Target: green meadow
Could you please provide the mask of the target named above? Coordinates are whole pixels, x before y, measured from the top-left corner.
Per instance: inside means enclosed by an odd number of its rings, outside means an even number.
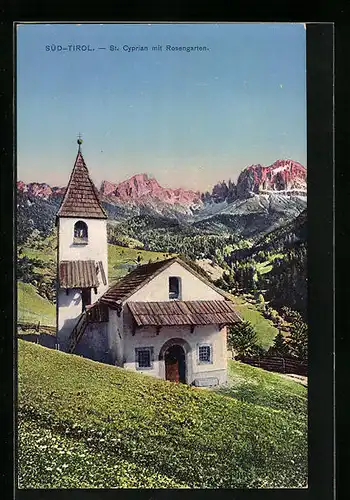
[[[271,320],[265,318],[262,313],[258,310],[254,304],[249,303],[242,297],[234,295],[231,295],[231,298],[235,305],[238,313],[244,321],[248,321],[252,324],[255,329],[257,333],[259,345],[265,349],[267,349],[274,343],[274,339],[278,332],[277,328],[274,326]]]
[[[18,442],[18,482],[20,488],[303,488],[307,486],[307,442],[306,389],[295,382],[287,381],[276,375],[230,360],[229,379],[226,390],[210,391],[173,383],[103,364],[19,340],[18,374],[19,385],[18,402],[19,431]]]
[[[56,322],[56,306],[38,294],[36,289],[31,283],[24,283],[19,281],[17,284],[17,303],[18,301],[17,318],[18,322],[31,323],[37,323],[39,322],[44,325],[51,326],[55,326]]]

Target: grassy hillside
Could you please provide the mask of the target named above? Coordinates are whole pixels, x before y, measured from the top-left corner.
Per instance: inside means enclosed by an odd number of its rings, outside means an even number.
[[[110,283],[127,274],[130,268],[136,265],[137,259],[139,256],[142,264],[157,260],[162,260],[173,255],[160,252],[154,252],[108,244],[108,275]],[[18,287],[19,291],[18,298],[18,316],[21,321],[35,322],[39,321],[43,324],[51,325],[55,323],[55,306],[47,300],[39,296],[32,285],[19,282]],[[277,333],[277,329],[273,326],[272,322],[264,318],[262,314],[251,304],[245,303],[244,299],[233,295],[233,299],[242,318],[251,322],[255,327],[262,347],[267,348],[273,344],[273,340]],[[35,272],[44,274],[47,273],[47,263],[51,262],[55,259],[56,253],[56,240],[54,236],[49,236],[44,240],[37,243],[35,248],[22,246],[22,254],[31,259],[37,260],[43,262],[43,267],[35,267]]]
[[[18,308],[17,313],[18,321],[21,322],[37,323],[40,321],[43,325],[54,326],[56,323],[56,306],[45,299],[38,294],[34,286],[28,283],[19,282],[17,283],[18,303]]]
[[[245,301],[243,297],[236,296],[232,295],[231,297],[236,306],[237,311],[240,315],[244,321],[249,321],[254,327],[257,333],[259,345],[265,349],[267,349],[273,344],[275,336],[277,335],[278,331],[271,321],[265,318],[262,313],[258,311],[254,305],[249,303]]]
[[[19,488],[118,488],[122,487],[157,488],[248,488],[305,487],[307,480],[307,450],[306,443],[307,423],[304,405],[294,412],[295,396],[306,399],[301,388],[276,378],[272,384],[271,374],[267,374],[265,395],[259,402],[253,392],[239,390],[238,399],[234,398],[246,375],[239,364],[232,362],[231,369],[230,396],[171,383],[53,350],[19,340]],[[257,370],[260,385],[264,385],[264,375],[260,369],[249,368],[249,382]],[[280,381],[285,404],[273,395]]]
[[[150,261],[163,260],[174,255],[160,252],[156,252],[141,250],[108,244],[108,277],[110,283],[123,276],[128,273],[130,268],[136,265],[138,257],[140,258],[140,263],[145,264]]]
[[[218,393],[233,397],[241,401],[253,403],[257,405],[285,411],[297,417],[305,416],[307,412],[307,389],[302,385],[290,380],[283,378],[279,375],[241,363],[230,360],[228,366],[228,384],[214,389]]]
[[[277,253],[269,256],[269,257],[270,258],[265,261],[256,263],[256,270],[262,275],[270,272],[273,268],[273,263],[276,259],[280,258],[284,258],[282,253]]]
[[[57,238],[55,234],[50,234],[44,238],[39,235],[31,239],[31,245],[21,245],[22,254],[32,259],[37,259],[44,262],[48,262],[56,259],[57,245]]]

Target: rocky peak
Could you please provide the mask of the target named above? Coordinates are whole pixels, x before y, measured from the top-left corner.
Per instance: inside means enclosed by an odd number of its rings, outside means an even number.
[[[306,186],[307,172],[305,167],[299,163],[288,159],[286,160],[278,160],[269,166],[263,166],[259,164],[250,166],[244,169],[239,175],[236,189],[238,198],[243,199],[254,194],[261,194],[275,192],[306,192]]]
[[[175,189],[165,188],[161,186],[155,178],[151,177],[144,173],[134,175],[121,183],[115,184],[105,181],[101,183],[101,195],[106,196],[111,200],[122,202],[144,202],[151,199],[169,204],[174,204],[178,203],[184,205],[190,205],[200,203],[200,194],[190,190],[185,190],[181,188]]]
[[[108,196],[115,191],[115,184],[112,183],[108,181],[104,180],[105,181],[102,181],[100,189],[101,194],[105,196]]]
[[[236,187],[234,183],[233,183],[230,178],[227,184],[225,180],[217,184],[213,187],[212,194],[212,198],[215,203],[220,203],[224,201],[226,201],[230,203],[232,201],[236,198]]]
[[[260,164],[248,166],[240,173],[236,186],[231,180],[219,182],[214,186],[211,192],[200,193],[195,191],[178,188],[174,189],[162,187],[156,179],[144,173],[139,173],[120,183],[114,183],[107,181],[103,181],[98,194],[104,201],[116,205],[149,206],[155,208],[159,212],[178,210],[188,212],[202,209],[204,205],[218,205],[222,203],[230,204],[236,200],[249,198],[256,194],[306,194],[306,184],[307,172],[305,167],[299,163],[292,160],[278,160],[268,167]],[[23,192],[29,196],[47,199],[62,196],[65,191],[66,187],[51,187],[45,183],[32,183],[26,184],[21,181],[17,181],[17,190]]]
[[[17,181],[17,189],[22,192],[24,192],[31,196],[46,199],[51,198],[49,197],[57,195],[59,196],[64,194],[66,187],[56,187],[58,186],[52,187],[45,183],[38,183],[34,182],[32,183],[26,184],[22,181]]]

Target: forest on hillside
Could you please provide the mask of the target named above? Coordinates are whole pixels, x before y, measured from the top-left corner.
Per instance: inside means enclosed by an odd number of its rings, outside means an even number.
[[[109,227],[109,243],[120,244],[121,239],[127,235],[140,242],[138,247],[148,250],[172,253],[180,253],[192,260],[207,259],[223,269],[223,276],[215,283],[223,289],[235,293],[251,293],[255,295],[262,294],[265,301],[278,310],[285,306],[289,307],[298,311],[307,319],[307,233],[306,229],[307,215],[305,210],[301,215],[291,222],[271,232],[256,240],[242,238],[233,234],[216,234],[204,233],[195,227],[191,226],[182,226],[176,221],[166,227],[161,223],[153,218],[136,217],[120,225]]]
[[[108,227],[108,242],[115,245],[168,254],[177,253],[192,261],[206,259],[213,265],[219,266],[222,270],[222,276],[216,283],[220,288],[236,294],[250,293],[255,296],[262,295],[266,303],[279,311],[284,305],[298,311],[307,319],[307,214],[305,209],[298,217],[272,231],[250,238],[245,238],[237,232],[215,225],[182,223],[175,219],[149,214],[109,220]],[[39,294],[52,302],[55,296],[55,254],[49,262],[39,259],[36,253],[51,253],[55,229],[55,217],[60,202],[59,198],[43,199],[39,198],[33,199],[25,193],[17,192],[17,243],[18,247],[17,274],[18,280],[35,285]],[[20,254],[23,246],[34,249],[32,253]]]

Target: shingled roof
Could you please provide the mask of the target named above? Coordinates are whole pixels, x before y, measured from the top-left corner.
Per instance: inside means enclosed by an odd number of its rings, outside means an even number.
[[[200,275],[178,257],[173,257],[169,259],[139,266],[131,272],[109,288],[101,298],[101,302],[108,304],[111,308],[115,308],[141,288],[174,262],[178,262],[187,270],[199,279],[204,282],[218,293],[228,298],[227,294],[221,290],[217,288],[210,282]]]
[[[198,325],[227,324],[232,324],[241,321],[234,308],[234,304],[230,301],[218,300],[209,300],[204,301],[183,301],[161,302],[128,302],[128,306],[133,316],[137,326],[153,326]]]
[[[107,216],[99,201],[97,190],[90,178],[89,173],[82,155],[80,149],[79,149],[68,185],[63,199],[57,215],[59,217],[76,217],[91,218],[106,219]]]
[[[61,261],[59,264],[59,283],[61,288],[91,288],[99,286],[99,281],[97,275],[97,264],[94,260],[83,261],[77,260],[79,261]]]

